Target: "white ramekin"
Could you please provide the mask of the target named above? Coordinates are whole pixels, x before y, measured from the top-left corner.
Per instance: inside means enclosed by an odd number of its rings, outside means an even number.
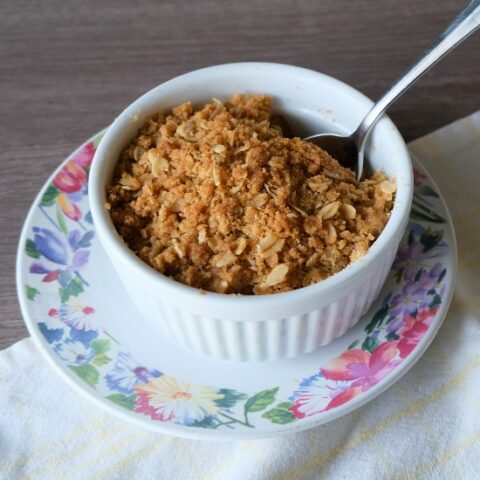
[[[286,293],[257,296],[236,296],[213,293],[201,294],[198,290],[167,278],[142,262],[121,240],[105,207],[105,188],[112,176],[113,170],[121,151],[133,138],[148,116],[160,110],[166,110],[188,100],[198,105],[215,97],[223,100],[236,93],[264,93],[274,97],[274,108],[286,116],[297,134],[305,135],[323,131],[353,131],[373,102],[351,87],[326,75],[294,66],[266,63],[238,63],[209,67],[180,76],[156,87],[135,101],[117,117],[106,133],[95,154],[89,179],[89,197],[97,235],[132,300],[146,317],[158,324],[171,339],[189,349],[219,358],[241,361],[260,361],[294,357],[314,350],[341,335],[367,311],[383,285],[408,221],[413,189],[412,167],[406,145],[393,123],[387,117],[380,121],[371,136],[368,149],[369,166],[396,178],[398,190],[391,217],[382,233],[363,258],[331,277],[317,284]]]

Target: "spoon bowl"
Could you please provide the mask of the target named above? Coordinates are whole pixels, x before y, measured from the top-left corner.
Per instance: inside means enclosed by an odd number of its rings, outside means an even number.
[[[364,152],[364,145],[358,146],[354,136],[344,136],[337,134],[318,134],[305,138],[304,140],[311,142],[326,151],[343,166],[349,168],[355,172],[358,178],[360,178],[363,170]]]

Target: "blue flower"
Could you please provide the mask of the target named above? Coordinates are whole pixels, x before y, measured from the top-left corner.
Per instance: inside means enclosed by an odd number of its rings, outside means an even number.
[[[47,264],[40,262],[35,262],[30,265],[30,273],[45,275],[41,280],[48,283],[58,279],[61,285],[65,287],[73,276],[72,272],[78,271],[88,262],[90,251],[80,249],[90,247],[90,242],[93,237],[93,233],[88,232],[81,238],[79,230],[74,230],[69,233],[67,242],[58,236],[52,231],[46,228],[34,227],[34,243],[39,253],[48,261]]]
[[[94,308],[83,304],[75,297],[71,297],[68,301],[60,306],[58,314],[62,322],[76,330],[90,331],[95,329],[89,317],[95,313]]]
[[[46,339],[48,343],[53,344],[52,343],[60,341],[65,331],[61,328],[49,328],[46,323],[40,321],[37,325],[39,330],[45,338]]]
[[[67,265],[68,261],[68,251],[64,242],[49,229],[45,228],[34,227],[34,242],[37,249],[44,257],[57,264]]]
[[[95,313],[95,309],[81,304],[76,297],[70,297],[69,300],[61,305],[58,314],[61,321],[70,327],[70,336],[72,340],[76,340],[87,346],[89,345],[91,341],[98,337],[98,333],[89,317]]]
[[[61,344],[60,343],[56,349],[57,354],[68,366],[77,366],[86,364],[90,362],[95,356],[95,352],[91,347],[84,345],[82,342],[69,339]]]
[[[141,384],[147,383],[151,378],[158,377],[162,375],[158,370],[151,370],[139,364],[132,358],[130,354],[123,352],[119,352],[114,368],[109,374],[105,375],[106,382],[110,389],[118,391],[127,395],[133,394],[133,388]]]
[[[74,341],[78,341],[82,343],[87,347],[91,341],[98,337],[98,333],[88,319],[89,316],[95,313],[94,307],[81,305],[76,297],[71,297],[68,301],[60,306],[59,309],[51,308],[48,313],[49,317],[58,318],[70,328],[70,340]]]
[[[78,341],[82,343],[86,346],[88,346],[93,340],[97,338],[99,334],[96,330],[79,330],[72,328],[71,327],[70,332],[70,338],[75,341]]]

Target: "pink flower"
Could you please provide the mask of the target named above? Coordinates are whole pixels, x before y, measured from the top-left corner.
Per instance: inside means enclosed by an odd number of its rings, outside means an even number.
[[[402,361],[400,357],[396,341],[390,341],[378,346],[372,353],[359,349],[348,350],[329,363],[326,368],[321,368],[319,374],[303,379],[298,388],[290,398],[293,402],[290,410],[295,417],[302,418],[335,408],[346,403],[361,393],[370,389],[380,381]]]
[[[60,171],[54,178],[53,183],[56,188],[62,192],[68,194],[74,193],[80,191],[86,183],[88,178],[86,169],[91,165],[95,150],[93,143],[92,142],[86,144],[76,152]]]
[[[60,191],[69,194],[82,190],[87,180],[87,174],[83,167],[70,160],[65,165],[57,174],[54,178],[53,181],[54,186]]]
[[[74,163],[82,167],[90,167],[95,152],[95,148],[93,142],[89,142],[82,147],[75,153],[71,159]]]
[[[337,358],[332,361],[326,368],[322,368],[321,371],[326,378],[334,380],[352,381],[351,387],[361,387],[362,392],[368,390],[378,383],[382,379],[402,361],[398,357],[397,341],[391,341],[382,344],[375,349],[372,353],[358,349],[352,349],[345,352]]]
[[[433,319],[437,312],[439,307],[432,309],[425,307],[418,311],[416,318],[412,316],[408,315],[404,318],[404,323],[401,329],[397,333],[400,337],[398,344],[398,348],[400,356],[403,359],[407,357],[419,343],[429,328]]]
[[[65,215],[76,222],[82,218],[82,211],[75,203],[81,199],[88,177],[87,171],[91,164],[95,149],[93,143],[90,142],[78,150],[58,173],[53,180],[53,184],[59,192],[56,198],[57,204]]]
[[[325,408],[325,411],[335,408],[347,402],[356,396],[360,393],[361,389],[360,387],[353,387],[343,391],[332,399]]]
[[[351,387],[351,382],[330,380],[325,378],[322,374],[318,373],[305,379],[301,383],[290,399],[294,402],[290,409],[291,413],[297,418],[302,418],[314,415],[330,409],[334,408],[347,402],[361,391],[361,387]]]

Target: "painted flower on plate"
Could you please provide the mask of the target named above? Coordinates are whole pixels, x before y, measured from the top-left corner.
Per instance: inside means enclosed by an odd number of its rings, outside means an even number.
[[[58,328],[56,324],[52,323],[50,319],[46,319],[42,322],[38,322],[38,327],[40,331],[48,343],[52,344],[60,341],[64,334],[64,328]]]
[[[425,334],[428,330],[438,310],[438,307],[431,309],[425,307],[418,311],[416,317],[410,316],[406,316],[402,328],[397,333],[399,334],[400,338],[397,345],[400,357],[405,358],[409,355],[422,339]]]
[[[360,387],[351,388],[351,382],[347,381],[338,381],[325,378],[320,372],[305,379],[300,383],[299,387],[289,399],[294,402],[290,410],[296,418],[303,418],[307,416],[311,416],[345,403],[359,393],[361,389]]]
[[[375,385],[399,364],[397,342],[386,342],[381,344],[371,353],[367,351],[356,349],[347,350],[338,357],[329,363],[326,368],[321,368],[322,373],[327,379],[337,380],[352,381],[352,387],[360,386],[364,392]]]
[[[70,159],[55,176],[53,180],[53,185],[60,191],[66,194],[69,194],[81,191],[87,182],[88,176],[86,170],[76,162]]]
[[[412,278],[419,263],[422,259],[424,255],[424,247],[419,241],[415,241],[410,244],[407,244],[400,247],[396,255],[392,268],[395,270],[399,270],[403,269],[405,278],[408,279]]]
[[[422,271],[416,283],[427,292],[437,288],[439,288],[439,278],[445,272],[443,265],[440,263],[436,263],[429,271],[425,270]]]
[[[44,258],[44,262],[35,262],[30,265],[30,273],[45,275],[42,280],[45,282],[51,282],[59,279],[60,283],[64,286],[70,281],[73,275],[72,272],[80,270],[88,261],[89,257],[89,250],[79,248],[72,243],[71,238],[75,236],[78,230],[74,230],[68,234],[68,242],[49,229],[45,228],[33,227],[34,237],[33,241],[37,250]]]
[[[173,421],[188,425],[201,420],[208,416],[213,415],[218,412],[219,408],[214,401],[223,398],[223,395],[211,388],[206,386],[195,386],[187,383],[179,382],[175,379],[166,375],[156,378],[152,378],[148,383],[138,386],[133,390],[138,394],[135,410],[145,414],[156,420],[165,421]]]
[[[392,317],[401,317],[412,314],[417,310],[426,304],[430,303],[430,299],[427,295],[426,290],[413,280],[410,280],[405,283],[401,293],[394,295],[391,301],[391,311],[390,313]]]
[[[79,221],[82,217],[82,212],[80,208],[73,202],[70,196],[60,193],[56,198],[57,203],[60,208],[65,215],[71,219],[75,221]]]
[[[119,352],[114,369],[105,376],[105,380],[110,389],[118,391],[127,395],[134,394],[133,390],[136,386],[147,383],[150,379],[155,378],[160,376],[162,373],[155,369],[151,370],[135,361],[129,353]]]
[[[82,342],[78,341],[68,341],[67,341],[59,345],[56,349],[57,354],[61,358],[63,362],[70,366],[77,366],[89,363],[93,359],[95,355],[95,351],[90,347],[86,346]]]
[[[70,160],[76,164],[84,168],[88,168],[91,164],[95,153],[95,147],[93,142],[88,142],[78,149],[73,155]]]
[[[299,388],[290,399],[295,403],[291,408],[292,414],[298,418],[308,416],[337,407],[349,401],[363,391],[367,391],[379,382],[401,362],[396,342],[385,342],[377,347],[371,354],[367,351],[356,349],[347,350],[329,363],[326,367],[320,369],[320,373],[302,381]]]
[[[87,191],[87,182],[88,178],[87,169],[91,164],[95,150],[93,143],[89,142],[79,149],[55,176],[52,183],[59,192],[56,198],[56,202],[65,215],[76,222],[82,218],[82,212],[77,204]]]
[[[89,331],[95,329],[90,319],[91,315],[95,313],[95,309],[92,307],[84,305],[79,301],[77,297],[70,297],[68,301],[61,305],[58,311],[58,315],[62,322],[75,329]]]

